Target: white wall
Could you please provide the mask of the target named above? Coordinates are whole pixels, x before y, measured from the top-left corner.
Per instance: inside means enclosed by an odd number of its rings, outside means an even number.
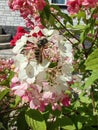
[[[20,13],[16,11],[14,12],[9,8],[8,4],[8,0],[0,0],[0,25],[5,26],[25,26],[25,23],[23,18],[21,16],[20,18]],[[51,0],[48,1],[51,2]],[[66,2],[67,0],[64,1]]]
[[[5,26],[25,26],[25,24],[23,18],[20,17],[20,13],[16,11],[14,12],[11,10],[10,9],[8,5],[8,0],[0,0],[0,25]]]

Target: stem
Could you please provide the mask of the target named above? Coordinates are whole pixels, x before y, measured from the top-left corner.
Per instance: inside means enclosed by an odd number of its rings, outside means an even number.
[[[91,86],[91,94],[92,100],[93,112],[96,112],[95,104],[94,95],[94,86]]]
[[[63,34],[62,30],[58,29],[58,30],[62,35],[63,36],[73,45],[74,43],[69,39],[71,38],[69,38]],[[73,47],[78,50],[80,49],[76,46]],[[56,25],[55,27],[57,28]]]
[[[59,20],[52,12],[51,14],[61,25],[69,34],[79,42],[81,41],[76,37],[64,26]]]

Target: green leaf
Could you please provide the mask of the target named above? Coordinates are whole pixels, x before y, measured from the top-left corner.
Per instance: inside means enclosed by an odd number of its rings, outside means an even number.
[[[20,112],[20,114],[18,116],[17,120],[17,124],[18,130],[27,130],[28,128],[28,126],[25,119],[25,111],[24,111]]]
[[[85,11],[79,11],[79,13],[77,15],[78,19],[85,18],[86,18],[86,14]]]
[[[13,76],[14,76],[14,72],[13,71],[8,71],[6,72],[5,70],[4,74],[6,74],[7,75],[7,78],[6,79],[0,82],[0,84],[1,86],[8,86],[9,88],[10,82]],[[1,73],[1,72],[0,73]],[[6,73],[7,73],[7,74]]]
[[[0,122],[0,130],[6,130],[6,128],[4,127],[2,122]]]
[[[16,96],[14,101],[15,102],[10,105],[10,106],[14,108],[18,105],[21,100],[22,99],[18,96]]]
[[[54,130],[56,128],[60,127],[60,128],[64,128],[65,130],[75,130],[76,128],[73,122],[72,122],[71,118],[65,117],[65,116],[62,116],[62,117],[57,118],[55,122],[49,122],[48,126],[49,130]],[[72,129],[67,129],[67,127],[72,128]],[[65,128],[66,128],[66,129]]]
[[[1,101],[4,97],[9,91],[9,89],[7,88],[1,92],[0,93],[0,99]]]
[[[49,68],[53,68],[53,67],[57,66],[57,62],[51,62],[49,66]]]
[[[98,69],[98,58],[94,58],[96,59],[92,59],[87,62],[86,63],[86,69],[89,70],[94,70]]]
[[[71,118],[66,117],[62,116],[64,117],[58,119],[58,121],[60,125],[60,127],[65,128],[67,127],[65,126],[70,126],[70,125],[74,127],[75,128],[74,124],[71,119]]]
[[[63,129],[68,130],[76,130],[76,128],[72,120],[70,119],[72,118],[62,117],[62,119],[60,121],[60,125]]]
[[[98,69],[97,71],[93,71],[91,75],[87,80],[85,83],[84,89],[85,88],[86,88],[92,85],[97,78],[98,80]]]
[[[67,16],[69,15],[65,13],[63,13],[64,23],[68,22],[72,25],[73,25],[73,21],[72,21],[71,17]]]
[[[84,30],[85,26],[83,25],[77,25],[71,26],[73,25],[68,25],[68,27],[69,27],[73,30],[79,31]]]
[[[88,97],[83,95],[83,94],[80,94],[79,98],[80,96],[80,100],[83,104],[84,103],[88,104],[91,103],[91,99]]]
[[[77,122],[77,126],[79,130],[81,130],[82,126],[82,123],[81,122]]]
[[[10,71],[8,78],[8,79],[10,82],[13,77],[15,73],[12,71]]]
[[[68,125],[64,127],[61,127],[65,130],[76,130],[75,126],[73,125]]]
[[[88,25],[86,25],[83,32],[81,33],[80,38],[81,43],[83,43],[89,31],[91,26],[90,25],[89,23]]]
[[[28,125],[32,130],[46,130],[46,126],[44,118],[43,120],[43,115],[38,111],[37,110],[33,110],[29,109],[29,111],[28,109],[25,115],[25,118]]]
[[[85,63],[86,69],[87,70],[98,70],[98,49],[95,49],[97,50],[93,50],[95,51],[91,53],[88,57]]]
[[[46,16],[46,17],[49,21],[50,13],[51,13],[49,7],[50,6],[45,6],[44,8],[44,12]]]

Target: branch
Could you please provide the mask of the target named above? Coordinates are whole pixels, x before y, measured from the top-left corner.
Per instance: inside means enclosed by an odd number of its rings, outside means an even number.
[[[56,16],[52,13],[51,14],[61,25],[69,34],[79,42],[81,41],[76,37],[74,36],[76,35],[74,35],[62,24]]]

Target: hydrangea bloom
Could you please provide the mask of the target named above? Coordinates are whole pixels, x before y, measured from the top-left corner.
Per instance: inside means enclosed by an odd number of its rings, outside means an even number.
[[[57,30],[49,30],[45,28],[43,29],[38,28],[40,27],[36,27],[28,34],[24,34],[20,39],[16,41],[16,45],[13,49],[13,52],[17,55],[14,57],[15,67],[16,67],[15,71],[16,75],[15,76],[12,80],[11,88],[15,94],[20,96],[24,102],[28,102],[30,106],[30,108],[35,109],[37,109],[41,111],[44,111],[46,106],[50,104],[51,104],[53,110],[57,109],[60,110],[62,106],[69,106],[70,104],[70,99],[68,95],[66,94],[66,90],[68,90],[70,84],[68,83],[72,81],[72,74],[71,76],[73,57],[72,51],[72,46],[62,35],[61,36]],[[47,39],[47,43],[42,48],[38,47],[38,43],[43,39]],[[38,50],[41,52],[37,54],[43,60],[39,63],[36,57],[36,50]],[[37,49],[39,48],[43,50],[41,50]],[[41,47],[44,43],[40,43],[42,44]]]

